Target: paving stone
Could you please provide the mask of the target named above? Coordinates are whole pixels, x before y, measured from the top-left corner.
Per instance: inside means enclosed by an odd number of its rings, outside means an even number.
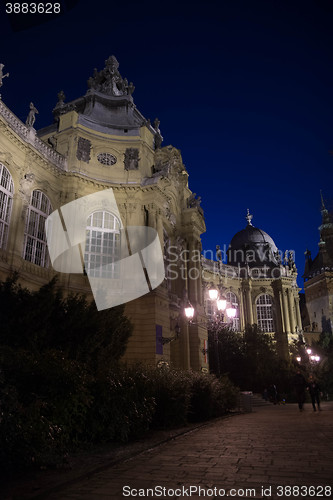
[[[183,435],[95,473],[92,469],[88,476],[63,487],[59,486],[56,491],[49,491],[34,497],[55,500],[105,500],[123,500],[130,497],[122,496],[124,484],[137,490],[141,488],[145,489],[163,485],[171,490],[184,487],[199,486],[206,488],[240,489],[256,488],[256,498],[293,498],[276,496],[276,487],[291,485],[333,486],[333,403],[324,403],[320,419],[309,411],[299,414],[296,405],[258,407],[254,413],[236,415],[231,418],[217,420],[189,433]],[[261,492],[262,487],[267,488],[271,486],[274,493],[271,497],[264,497]],[[192,500],[205,497],[192,494]],[[23,494],[18,498],[34,498]],[[250,498],[243,495],[235,498]],[[155,496],[161,500],[164,496]]]

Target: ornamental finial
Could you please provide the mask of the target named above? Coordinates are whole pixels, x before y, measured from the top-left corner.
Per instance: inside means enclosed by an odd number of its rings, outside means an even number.
[[[252,222],[251,222],[253,217],[252,213],[251,215],[249,209],[247,209],[247,213],[246,217],[245,217],[247,221],[249,226],[252,226]]]

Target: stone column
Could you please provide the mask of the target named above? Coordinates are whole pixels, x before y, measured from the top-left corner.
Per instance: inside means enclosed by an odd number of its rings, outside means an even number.
[[[203,305],[203,297],[202,278],[202,274],[200,257],[201,247],[201,242],[197,240],[196,244],[195,253],[195,262],[194,262],[196,269],[196,273],[198,277],[196,281],[197,296],[197,300],[200,305]]]
[[[284,332],[286,331],[285,323],[285,319],[283,307],[282,294],[283,293],[279,290],[278,294],[279,298],[280,311],[281,317],[281,331]]]
[[[195,249],[196,247],[195,242],[192,237],[189,241],[188,247],[189,253],[188,251],[187,274],[188,278],[189,300],[195,304],[197,304],[198,300],[197,289],[197,275],[196,277],[197,271],[195,259]]]
[[[287,333],[291,333],[290,328],[290,324],[288,308],[288,301],[286,293],[287,292],[286,290],[282,290],[282,303],[283,307],[284,325],[284,331]]]
[[[245,293],[246,313],[246,323],[252,325],[254,322],[252,305],[251,296],[251,290],[250,286],[247,286],[244,291]]]
[[[282,332],[284,331],[283,324],[283,318],[282,305],[281,292],[275,288],[274,291],[275,314],[276,325],[275,326],[275,331],[277,334]]]
[[[158,233],[162,247],[163,250],[164,244],[164,239],[163,228],[163,224],[162,215],[159,210],[157,210],[156,215],[156,229]]]
[[[296,327],[295,320],[294,309],[293,305],[294,303],[294,299],[293,294],[291,290],[288,290],[288,301],[289,307],[290,323],[291,333],[295,333],[295,325]]]
[[[243,293],[241,289],[238,289],[238,292],[240,300],[239,309],[240,323],[240,327],[241,331],[243,331],[246,325],[245,317],[245,313],[244,300]]]
[[[151,227],[156,229],[157,227],[157,222],[156,211],[149,209],[148,216],[148,225]]]
[[[301,329],[302,331],[302,323],[300,311],[299,298],[299,296],[298,295],[295,301],[296,316],[297,320],[297,325],[300,331]]]

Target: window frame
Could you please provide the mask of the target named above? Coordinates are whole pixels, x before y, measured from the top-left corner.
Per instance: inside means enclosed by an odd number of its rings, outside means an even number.
[[[23,251],[23,259],[36,265],[47,268],[50,262],[48,253],[45,226],[45,221],[52,211],[52,206],[50,200],[46,194],[39,189],[36,189],[31,192],[30,201],[26,215]]]
[[[13,203],[14,189],[14,185],[12,176],[10,172],[4,164],[0,163],[0,248],[6,249],[8,240],[9,229],[12,210]]]
[[[275,333],[274,308],[274,302],[273,297],[269,294],[265,293],[261,293],[256,299],[256,303],[257,323],[259,330],[265,333]],[[263,297],[264,302],[260,303],[258,302],[262,300]]]
[[[85,273],[93,278],[110,279],[115,279],[119,278],[116,270],[115,263],[120,258],[121,242],[121,224],[118,218],[111,212],[104,210],[97,210],[88,215],[86,226],[86,237],[84,251],[84,263]],[[107,215],[113,218],[113,227],[105,227]],[[113,248],[112,259],[110,262],[110,253],[102,252],[104,247]],[[102,214],[101,220],[101,225],[94,224],[94,217],[98,217],[98,214]],[[103,266],[111,264],[111,269],[106,270]],[[113,235],[113,238],[106,237],[106,235]],[[98,246],[102,251],[97,250]],[[96,263],[101,265],[91,265]],[[115,236],[118,235],[118,240]]]

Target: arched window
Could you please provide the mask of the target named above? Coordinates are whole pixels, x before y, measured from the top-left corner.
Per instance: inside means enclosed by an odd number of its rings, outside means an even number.
[[[274,332],[275,330],[274,326],[273,313],[273,301],[271,296],[267,294],[262,294],[257,298],[256,302],[257,314],[258,328],[263,332]]]
[[[118,278],[114,264],[120,257],[120,225],[118,219],[111,213],[103,211],[96,211],[88,217],[86,232],[86,240],[84,261],[87,274],[92,277],[101,278]]]
[[[7,243],[9,225],[12,205],[13,193],[13,181],[11,175],[4,165],[0,164],[0,248],[5,248]]]
[[[240,331],[240,324],[239,309],[239,305],[237,296],[232,292],[228,292],[226,293],[227,305],[233,306],[236,310],[236,314],[232,321],[232,327],[234,331]]]
[[[42,191],[34,190],[31,195],[30,203],[28,209],[26,217],[23,257],[26,260],[43,267],[47,267],[49,263],[46,240],[45,229],[45,222],[52,209],[50,201],[46,195]]]

